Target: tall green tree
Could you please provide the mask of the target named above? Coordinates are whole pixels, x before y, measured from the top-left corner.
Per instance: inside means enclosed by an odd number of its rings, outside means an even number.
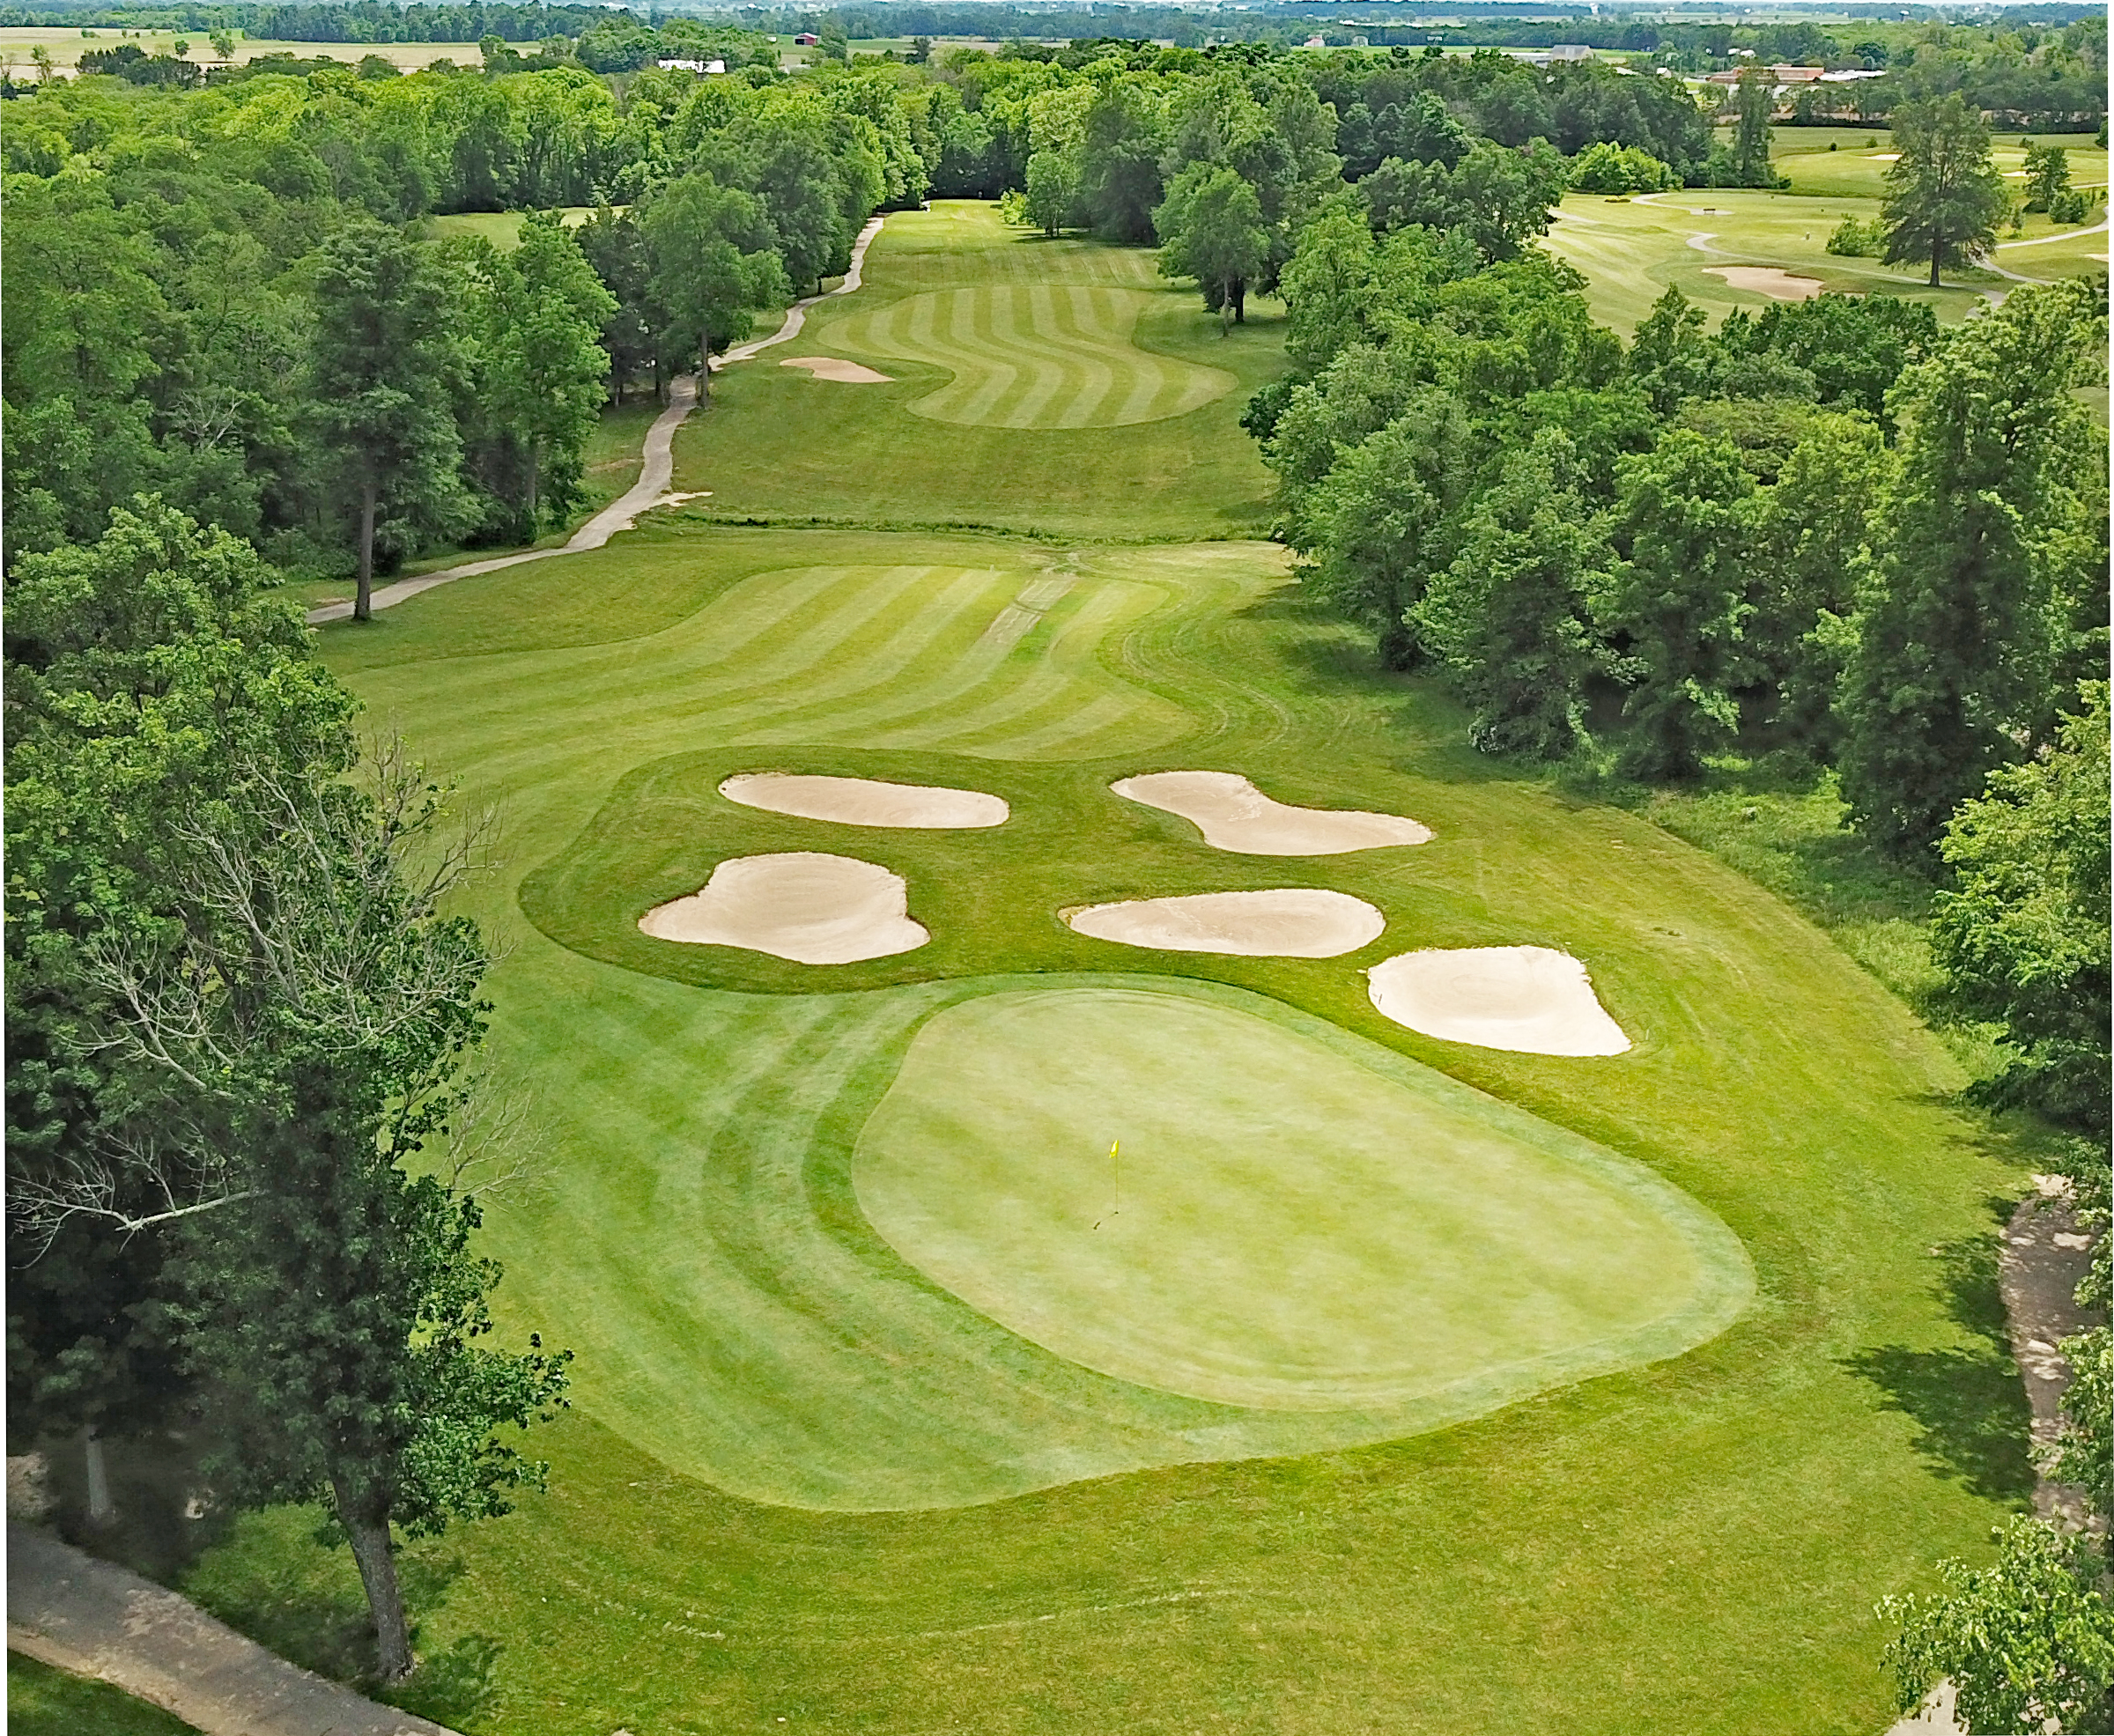
[[[1732,149],[1732,165],[1736,184],[1746,187],[1775,186],[1776,179],[1771,161],[1771,119],[1775,100],[1775,75],[1769,67],[1750,66],[1741,70],[1734,88],[1735,128]]]
[[[349,499],[356,524],[357,579],[354,619],[368,621],[378,533],[385,515],[401,528],[401,547],[424,534],[461,527],[470,511],[460,475],[462,447],[453,406],[468,358],[460,335],[460,289],[455,276],[425,249],[379,225],[358,224],[343,230],[324,245],[314,277],[314,327],[307,366],[307,424],[327,454],[337,487]]]
[[[1571,750],[1583,735],[1587,683],[1604,667],[1605,656],[1586,617],[1587,598],[1600,584],[1610,554],[1603,531],[1580,496],[1585,476],[1569,435],[1551,427],[1505,460],[1497,484],[1479,498],[1467,517],[1455,559],[1431,577],[1423,597],[1410,609],[1417,636],[1446,669],[1474,712],[1470,739],[1483,750],[1556,759]]]
[[[1931,928],[1934,961],[1945,977],[1948,998],[1960,1016],[1999,1027],[2007,1060],[1983,1093],[1999,1104],[2025,1105],[2057,1122],[2103,1140],[2110,1130],[2110,1020],[2114,1018],[2110,978],[2109,710],[2107,684],[2088,683],[2081,710],[2063,719],[2046,755],[1991,773],[1985,794],[1963,803],[1948,823],[1938,852],[1955,878],[1937,898]]]
[[[1164,277],[1196,278],[1208,309],[1221,313],[1222,322],[1243,323],[1248,284],[1267,270],[1269,261],[1269,240],[1256,190],[1236,170],[1200,162],[1182,173],[1168,189],[1168,196],[1153,214],[1161,244],[1158,269]]]
[[[780,255],[772,248],[772,229],[758,198],[738,188],[721,186],[707,174],[693,174],[675,181],[653,201],[641,223],[651,262],[651,287],[667,319],[663,335],[672,344],[697,355],[699,392],[709,394],[710,354],[749,335],[755,311],[783,302],[789,293]]]
[[[1902,424],[1896,479],[1874,517],[1874,559],[1860,595],[1841,698],[1840,780],[1855,824],[1895,855],[1924,861],[1957,806],[1979,793],[1991,770],[2029,757],[2074,687],[2080,654],[2104,659],[2105,436],[2071,388],[2096,368],[2105,344],[2104,307],[2084,284],[2022,288],[1999,308],[1949,333],[1940,350],[1907,374],[1891,402]]]
[[[605,403],[610,359],[600,341],[603,326],[618,307],[572,235],[552,218],[533,214],[523,221],[519,247],[504,255],[483,242],[467,248],[467,313],[477,371],[471,388],[486,438],[504,444],[519,491],[500,484],[501,498],[513,495],[527,540],[533,538],[546,510],[562,513],[578,495],[586,443]]]
[[[1441,388],[1426,388],[1413,394],[1401,413],[1342,455],[1307,498],[1296,544],[1310,559],[1302,579],[1333,605],[1374,632],[1383,666],[1398,669],[1413,664],[1420,649],[1408,615],[1432,573],[1452,559],[1450,526],[1468,486],[1469,425],[1459,400]]]
[[[1610,530],[1617,553],[1592,602],[1594,623],[1615,652],[1615,669],[1631,688],[1625,709],[1636,731],[1630,760],[1644,777],[1679,779],[1695,774],[1706,750],[1730,739],[1740,721],[1736,691],[1746,678],[1745,625],[1751,614],[1745,562],[1751,536],[1753,482],[1732,443],[1676,428],[1666,433],[1652,452],[1621,460]]]
[[[2024,166],[2028,211],[2045,211],[2070,185],[2070,172],[2066,150],[2059,144],[2030,145],[2026,151]]]
[[[2009,197],[1992,157],[1989,128],[1981,115],[1955,92],[1933,100],[1903,102],[1892,116],[1893,139],[1899,154],[1886,174],[1889,190],[1881,212],[1887,230],[1886,262],[1928,262],[1930,286],[1939,286],[1941,270],[1972,264],[1991,251]]]
[[[395,1570],[396,1535],[434,1535],[452,1521],[504,1514],[510,1491],[545,1477],[499,1431],[525,1429],[562,1402],[566,1354],[492,1348],[489,1296],[500,1270],[471,1246],[481,1209],[464,1181],[465,1067],[483,1037],[484,947],[472,922],[440,913],[475,845],[445,832],[439,794],[420,770],[386,750],[359,779],[321,780],[272,763],[233,764],[231,787],[174,828],[186,852],[167,881],[172,918],[157,934],[100,954],[89,971],[116,1009],[97,1037],[137,1080],[135,1131],[203,1181],[207,1198],[186,1225],[187,1347],[218,1396],[211,1474],[225,1497],[243,1504],[322,1501],[357,1561],[376,1629],[378,1674],[393,1682],[411,1669],[408,1622]]]
[[[277,579],[247,544],[148,499],[114,512],[105,534],[89,544],[22,558],[6,586],[6,1119],[10,1429],[24,1438],[81,1428],[117,1436],[169,1421],[168,1406],[190,1385],[180,1356],[179,1289],[169,1270],[181,1216],[201,1199],[193,1174],[152,1167],[128,1131],[136,1098],[131,1080],[92,1036],[115,1015],[108,995],[90,979],[92,958],[152,934],[170,916],[165,885],[182,850],[177,825],[228,787],[234,757],[277,759],[328,779],[346,762],[351,699],[309,656],[309,637],[297,612],[272,593]]]

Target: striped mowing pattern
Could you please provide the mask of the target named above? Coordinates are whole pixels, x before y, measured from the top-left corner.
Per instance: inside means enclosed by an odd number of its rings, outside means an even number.
[[[1233,389],[1233,374],[1141,351],[1131,341],[1135,323],[1155,300],[1150,292],[1109,284],[1000,281],[914,295],[850,317],[832,329],[833,342],[853,351],[924,363],[951,371],[954,379],[910,406],[916,413],[937,421],[1017,429],[1129,425],[1184,415]]]

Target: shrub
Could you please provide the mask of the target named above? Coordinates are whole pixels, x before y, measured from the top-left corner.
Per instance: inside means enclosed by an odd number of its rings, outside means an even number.
[[[1574,190],[1612,195],[1666,190],[1679,185],[1679,178],[1670,166],[1638,148],[1604,143],[1591,144],[1573,159],[1569,183]]]
[[[2058,224],[2081,224],[2090,220],[2095,203],[2088,190],[2079,188],[2068,188],[2058,194],[2049,202],[2048,214],[2051,222]]]
[[[1884,225],[1877,218],[1861,222],[1853,217],[1845,217],[1830,235],[1826,244],[1826,251],[1831,255],[1857,257],[1880,257],[1885,253],[1886,236]]]

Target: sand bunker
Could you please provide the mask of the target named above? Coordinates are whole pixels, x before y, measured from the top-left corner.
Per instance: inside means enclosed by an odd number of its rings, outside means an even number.
[[[1078,933],[1132,946],[1164,949],[1262,957],[1332,957],[1357,949],[1378,937],[1386,927],[1382,912],[1364,900],[1339,892],[1311,888],[1203,894],[1098,905],[1066,912],[1065,920]]]
[[[1428,842],[1432,833],[1425,826],[1404,816],[1351,810],[1325,810],[1289,806],[1266,796],[1244,775],[1216,772],[1185,771],[1147,774],[1120,780],[1109,787],[1127,799],[1177,815],[1196,824],[1210,845],[1232,853],[1268,855],[1317,855]]]
[[[1004,799],[979,792],[832,776],[761,773],[730,776],[719,786],[720,794],[736,803],[790,816],[861,826],[904,829],[963,829],[996,826],[1007,821],[1010,810]]]
[[[1413,1030],[1450,1041],[1525,1053],[1569,1056],[1605,1056],[1625,1053],[1632,1045],[1599,1001],[1582,963],[1552,948],[1520,947],[1420,950],[1391,958],[1369,971],[1371,1001],[1385,1016]]]
[[[806,368],[815,379],[843,383],[890,383],[893,378],[858,364],[839,358],[819,357],[795,357],[784,358],[780,366]]]
[[[721,861],[699,892],[656,906],[639,920],[640,930],[652,937],[686,943],[725,945],[751,949],[809,964],[840,964],[893,955],[918,948],[931,939],[928,929],[907,917],[905,883],[900,876],[877,865],[826,853],[803,852],[759,855]]]
[[[1707,274],[1719,277],[1732,287],[1752,291],[1778,300],[1801,301],[1816,298],[1823,292],[1820,280],[1794,276],[1777,268],[1736,266],[1722,268],[1705,268]]]

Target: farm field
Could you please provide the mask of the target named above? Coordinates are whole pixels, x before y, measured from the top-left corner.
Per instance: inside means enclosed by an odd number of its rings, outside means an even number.
[[[553,1483],[514,1515],[406,1549],[427,1673],[417,1705],[472,1733],[673,1736],[751,1729],[1334,1732],[1346,1730],[1877,1731],[1887,1720],[1874,1602],[1979,1540],[2032,1483],[1988,1262],[2020,1158],[1947,1103],[1959,1071],[1903,1006],[1783,902],[1661,830],[1471,752],[1460,713],[1421,683],[1378,675],[1365,639],[1302,597],[1279,548],[1238,535],[1268,510],[1238,407],[1278,364],[1272,321],[1223,338],[1193,295],[1154,287],[1149,255],[1023,237],[975,206],[889,218],[858,293],[815,308],[796,347],[901,376],[846,386],[759,358],[729,369],[678,443],[676,487],[715,491],[598,551],[460,580],[322,642],[371,717],[504,812],[504,867],[475,896],[506,957],[492,978],[497,1063],[528,1088],[547,1141],[537,1186],[489,1208],[504,1325],[577,1349],[574,1411],[540,1437]],[[733,856],[837,851],[900,874],[925,945],[843,966],[648,938],[638,920]],[[1632,1049],[1570,1059],[1441,1042],[1380,1016],[1361,972],[1400,950],[1537,944],[1573,954]],[[1077,934],[1061,912],[1095,901],[1287,886],[1351,894],[1385,916],[1381,938],[1335,958],[1140,950]],[[244,1518],[185,1580],[193,1596],[299,1659],[330,1664],[360,1610],[353,1568],[286,1511]],[[1109,783],[1179,767],[1238,771],[1282,802],[1414,816],[1430,841],[1299,859],[1231,853]],[[729,774],[772,770],[935,785],[1002,796],[1007,823],[971,831],[874,830],[737,806],[716,793]],[[1062,423],[1093,367],[1144,376],[1171,360],[1235,378],[1222,396],[1132,424]],[[1079,326],[1038,353],[1001,323],[1009,299],[1105,286],[1151,299],[1129,328]],[[1040,366],[1056,382],[1031,417],[1004,392],[928,399]],[[887,317],[917,299],[959,296],[991,317],[913,328]],[[1156,480],[1120,491],[1127,454]]]
[[[47,50],[55,69],[71,77],[82,53],[134,43],[149,55],[173,55],[178,39],[189,43],[185,57],[203,66],[223,64],[205,30],[122,32],[115,28],[88,29],[32,26],[0,27],[0,65],[11,66],[15,78],[32,78],[31,50],[40,45]],[[403,42],[387,43],[306,42],[238,37],[233,63],[243,63],[274,54],[291,54],[303,59],[323,57],[355,64],[368,55],[378,55],[408,72],[445,59],[469,67],[481,63],[482,53],[477,42]]]

